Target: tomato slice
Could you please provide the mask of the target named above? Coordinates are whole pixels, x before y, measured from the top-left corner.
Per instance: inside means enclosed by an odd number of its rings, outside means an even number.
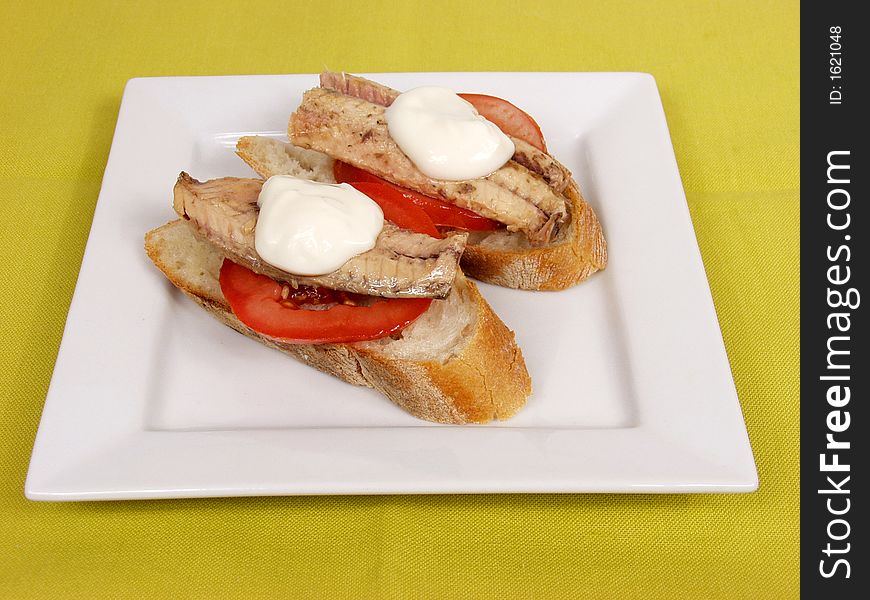
[[[284,285],[225,259],[219,277],[221,289],[233,312],[241,322],[258,332],[289,343],[327,343],[350,342],[382,338],[399,331],[414,321],[427,310],[433,300],[427,298],[375,299],[371,305],[359,306],[345,304],[349,296],[359,297],[321,288],[307,288],[282,295]],[[353,185],[378,203],[386,218],[400,227],[435,237],[441,237],[430,217],[420,208],[409,203],[388,185],[364,183]],[[316,310],[302,308],[298,305],[319,305],[339,302],[330,308]]]
[[[350,182],[352,186],[378,203],[382,210],[385,218],[402,228],[429,235],[437,238],[441,237],[434,222],[426,212],[418,206],[408,203],[401,193],[386,183],[360,182]]]
[[[399,186],[347,163],[335,161],[333,170],[336,181],[340,183],[345,182],[350,183],[377,201],[373,194],[379,194],[390,197],[394,201],[399,201],[405,204],[409,201],[424,211],[431,219],[435,225],[457,229],[483,231],[498,229],[503,226],[499,222],[489,219],[471,211]],[[378,185],[390,188],[392,190],[369,188],[370,193],[360,187],[356,184],[373,185]]]
[[[463,94],[458,95],[474,106],[481,115],[496,125],[506,134],[523,140],[546,153],[546,145],[540,128],[534,119],[522,110],[506,100],[493,96],[478,94]]]
[[[414,321],[427,310],[432,301],[428,298],[377,299],[371,306],[349,306],[341,303],[324,310],[307,310],[288,306],[282,298],[282,284],[225,259],[220,272],[220,287],[234,313],[242,323],[258,332],[289,343],[324,343],[361,341],[381,338],[399,331]]]

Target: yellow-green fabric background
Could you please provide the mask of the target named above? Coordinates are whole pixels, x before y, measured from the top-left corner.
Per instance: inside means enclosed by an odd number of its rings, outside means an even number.
[[[0,249],[3,289],[0,298],[0,598],[230,597],[249,598],[788,598],[798,596],[799,504],[799,172],[799,2],[718,0],[514,2],[182,2],[1,2],[4,33],[0,45],[0,199],[5,221]],[[760,491],[749,495],[654,496],[522,495],[268,498],[65,504],[32,503],[23,498],[23,481],[95,205],[126,79],[138,76],[286,73],[314,73],[326,66],[351,71],[645,71],[656,75],[759,471]]]

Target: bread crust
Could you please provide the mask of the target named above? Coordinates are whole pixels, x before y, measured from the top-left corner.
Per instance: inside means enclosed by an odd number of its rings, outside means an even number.
[[[461,265],[465,273],[484,282],[517,289],[551,291],[566,289],[581,282],[597,271],[605,269],[607,262],[607,249],[601,225],[591,206],[584,200],[576,183],[572,178],[564,193],[570,204],[570,222],[562,228],[564,233],[551,243],[540,247],[522,247],[517,249],[493,247],[485,244],[469,242],[461,260]],[[516,234],[497,232],[490,236],[516,236]]]
[[[217,319],[240,333],[349,383],[374,388],[416,417],[430,421],[455,424],[478,423],[511,417],[523,406],[531,392],[531,383],[522,354],[515,341],[513,332],[498,318],[482,297],[474,284],[458,273],[454,286],[462,298],[463,310],[474,311],[473,329],[467,333],[467,341],[454,351],[429,360],[413,360],[389,355],[391,342],[384,344],[368,342],[337,344],[290,344],[256,333],[237,319],[221,293],[217,277],[222,257],[206,242],[196,239],[185,221],[177,220],[149,232],[145,238],[145,252],[173,284]]]

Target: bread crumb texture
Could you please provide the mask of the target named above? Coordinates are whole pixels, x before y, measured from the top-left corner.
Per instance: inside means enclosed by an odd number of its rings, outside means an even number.
[[[479,423],[512,417],[524,404],[531,393],[531,383],[522,354],[515,341],[513,332],[494,314],[473,283],[459,273],[448,299],[433,301],[433,306],[397,338],[344,344],[291,344],[259,334],[246,326],[235,317],[220,290],[218,279],[222,256],[207,242],[198,239],[185,220],[176,220],[149,232],[145,239],[146,253],[171,282],[216,318],[246,336],[259,341],[315,368],[338,377],[349,383],[374,388],[416,417],[440,423]]]

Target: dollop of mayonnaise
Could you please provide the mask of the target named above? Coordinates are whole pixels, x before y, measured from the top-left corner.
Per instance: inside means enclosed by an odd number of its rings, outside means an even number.
[[[287,176],[272,176],[264,184],[257,200],[260,209],[255,232],[255,249],[264,261],[289,273],[307,276],[322,275],[336,270],[352,257],[372,249],[384,224],[383,212],[377,203],[348,184],[324,184]]]
[[[400,94],[385,111],[389,134],[420,171],[431,178],[445,180],[457,180],[474,179],[488,175],[501,167],[513,156],[515,149],[513,142],[494,124],[481,116],[473,106],[448,88],[436,86],[423,86]]]

